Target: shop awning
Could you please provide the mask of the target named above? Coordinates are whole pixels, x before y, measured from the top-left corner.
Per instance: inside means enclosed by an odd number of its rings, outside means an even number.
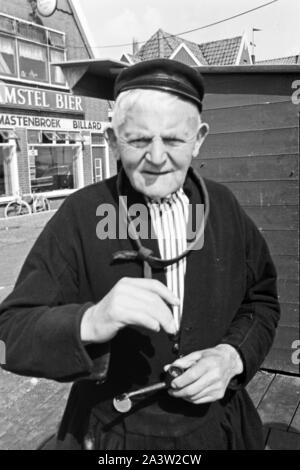
[[[56,63],[51,65],[57,65],[61,67],[68,83],[74,94],[77,95],[113,100],[113,90],[115,79],[124,67],[128,67],[128,64],[120,61],[108,59],[93,59],[89,60],[70,61],[61,63]]]

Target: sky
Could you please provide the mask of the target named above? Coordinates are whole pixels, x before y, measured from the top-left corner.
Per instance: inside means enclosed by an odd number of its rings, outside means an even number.
[[[144,42],[160,28],[168,33],[177,34],[187,30],[197,28],[256,7],[271,0],[139,0],[78,0],[85,16],[89,32],[93,42],[95,57],[120,59],[123,52],[131,52],[131,46],[100,48],[102,46],[131,43],[133,38]],[[277,2],[251,13],[218,25],[184,35],[183,38],[199,43],[235,36],[246,32],[249,41],[252,40],[251,31],[253,27],[263,30],[254,34],[256,60],[293,55],[300,52],[300,0],[278,0]]]

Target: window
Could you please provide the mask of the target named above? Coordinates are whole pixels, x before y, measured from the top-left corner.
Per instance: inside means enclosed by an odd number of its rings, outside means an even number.
[[[49,42],[52,46],[56,47],[65,48],[65,38],[64,34],[52,31],[48,31],[49,37]]]
[[[0,144],[3,143],[8,143],[9,139],[9,131],[5,130],[0,130]]]
[[[58,66],[51,65],[51,82],[57,84],[65,84],[65,78],[61,68]],[[53,49],[50,49],[50,62],[63,62],[64,60],[64,52]]]
[[[36,42],[47,44],[47,30],[36,25],[35,24],[18,21],[17,24],[17,31],[19,35],[31,41]]]
[[[44,27],[27,21],[7,16],[4,14],[0,13],[0,76],[12,76],[22,80],[27,80],[31,82],[47,82],[56,86],[65,87],[66,81],[63,72],[59,66],[51,65],[51,62],[55,63],[65,61],[66,57],[65,42],[65,34]]]
[[[0,196],[7,196],[12,194],[12,165],[11,150],[11,146],[9,143],[10,131],[6,130],[0,130]]]
[[[46,144],[75,144],[79,142],[82,142],[82,138],[80,132],[70,131],[61,131],[61,132],[34,130],[27,130],[27,140],[29,144],[39,144],[37,143]]]
[[[41,139],[41,143],[53,143],[55,138],[55,136],[54,132],[42,132]]]
[[[45,47],[37,45],[32,43],[19,41],[19,54],[20,74],[21,78],[25,78],[30,80],[43,81],[47,81],[48,77],[47,68],[47,50]]]
[[[31,188],[32,192],[41,192],[57,190],[73,189],[79,186],[81,178],[79,174],[80,168],[78,164],[79,152],[82,159],[82,147],[76,143],[80,141],[80,132],[70,132],[64,131],[58,132],[42,130],[27,130],[27,138],[29,145],[28,151],[30,166],[30,172]]]
[[[92,146],[91,146],[93,166],[93,181],[96,182],[100,181],[107,176],[106,173],[106,160],[107,144],[103,133],[92,133],[91,136]]]
[[[8,37],[0,36],[0,73],[4,75],[12,75],[12,76],[16,75],[15,54],[15,47],[14,40]]]
[[[93,171],[93,182],[98,182],[102,180],[105,176],[103,173],[103,171],[105,167],[105,148],[92,146]]]
[[[27,140],[29,144],[32,143],[39,143],[41,138],[40,131],[36,130],[30,130],[32,131],[27,131]]]
[[[69,142],[70,144],[78,142],[82,142],[80,134],[75,132],[70,132],[68,133],[69,137]]]
[[[31,187],[33,192],[50,191],[64,189],[74,189],[74,171],[73,167],[74,155],[74,149],[66,146],[62,147],[52,146],[40,146],[38,147],[34,147],[30,152],[31,157],[30,162],[30,167]]]
[[[60,132],[56,132],[55,135],[56,139],[56,143],[59,144],[59,143],[63,144],[67,143],[67,139],[68,137],[67,133]]]
[[[2,31],[11,33],[15,33],[15,29],[16,23],[14,19],[9,17],[3,16],[5,15],[0,15],[0,30]]]
[[[6,194],[5,185],[5,163],[4,150],[0,143],[0,196],[2,196]]]
[[[102,166],[102,162],[101,158],[95,158],[94,161],[94,168],[95,178],[95,182],[98,182],[102,180],[103,179]]]

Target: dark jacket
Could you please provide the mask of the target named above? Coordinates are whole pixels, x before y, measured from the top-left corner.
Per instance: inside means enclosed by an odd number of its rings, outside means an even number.
[[[86,187],[70,196],[49,222],[28,255],[13,291],[3,303],[0,312],[0,337],[7,345],[7,369],[15,373],[63,381],[75,381],[60,430],[60,442],[67,442],[70,436],[72,443],[64,446],[80,447],[86,428],[92,417],[108,426],[120,417],[112,408],[112,397],[117,394],[159,381],[164,366],[177,358],[171,341],[164,332],[153,333],[135,328],[125,328],[108,344],[84,346],[80,339],[80,321],[86,309],[103,298],[121,277],[143,277],[142,265],[138,261],[112,262],[112,254],[121,249],[133,249],[131,240],[100,240],[97,236],[97,209],[101,203],[111,203],[118,210],[116,176],[108,180]],[[238,435],[256,413],[249,403],[243,389],[259,368],[271,346],[279,317],[279,308],[276,290],[276,272],[264,239],[228,189],[207,179],[206,183],[210,199],[210,215],[205,232],[203,249],[188,253],[185,283],[185,294],[180,338],[179,353],[185,355],[193,351],[211,347],[221,343],[231,344],[239,351],[244,364],[244,373],[231,383],[224,398],[212,404],[196,406],[174,398],[163,392],[121,420],[128,432],[143,432],[146,421],[150,422],[153,435],[181,435],[196,427],[212,421],[223,422],[228,419],[228,410],[236,408],[239,415],[245,409]],[[184,188],[192,204],[203,202],[202,194],[188,175]],[[128,197],[128,207],[135,202],[143,202],[142,196],[134,191],[126,179],[124,192]],[[159,256],[156,240],[148,240],[143,243]],[[164,272],[159,269],[153,271],[153,277],[166,283]],[[233,400],[243,403],[239,408]]]

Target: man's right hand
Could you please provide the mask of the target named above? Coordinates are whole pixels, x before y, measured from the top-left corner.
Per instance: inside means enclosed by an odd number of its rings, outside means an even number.
[[[91,307],[84,313],[81,324],[81,338],[83,342],[90,343],[103,343],[108,341],[114,337],[118,331],[127,326],[138,326],[157,332],[162,328],[168,334],[176,334],[176,328],[174,319],[171,310],[167,305],[180,305],[179,299],[163,284],[159,281],[151,279],[133,278],[124,277],[119,281],[115,285],[101,301]]]

